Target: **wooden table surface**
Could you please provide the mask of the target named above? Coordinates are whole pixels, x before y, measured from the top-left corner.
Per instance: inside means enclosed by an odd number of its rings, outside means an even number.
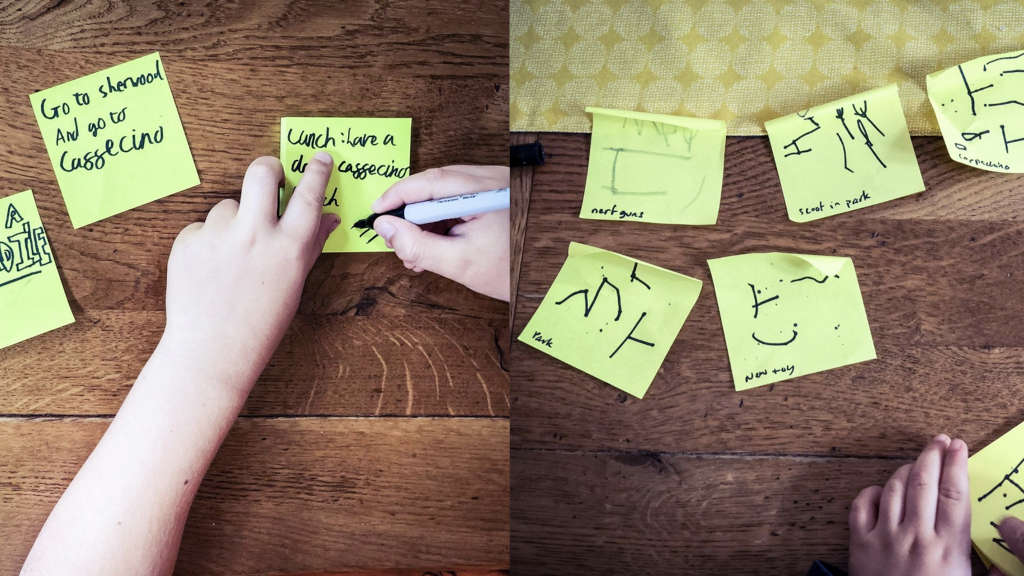
[[[244,167],[255,156],[278,153],[281,116],[412,116],[414,171],[452,163],[506,163],[508,134],[508,3],[362,0],[340,3],[276,2],[19,2],[0,7],[0,196],[33,188],[77,322],[0,352],[0,573],[15,574],[49,511],[104,430],[162,332],[166,258],[176,233],[222,199],[237,196]],[[457,569],[478,573],[508,568],[509,426],[508,307],[431,274],[412,275],[392,254],[323,256],[312,271],[296,320],[250,398],[200,490],[187,525],[177,570],[179,574],[263,574],[402,569],[402,574]],[[28,94],[148,53],[159,50],[203,184],[76,231],[72,229],[29,104]]]
[[[899,465],[913,459],[930,437],[942,431],[962,438],[977,450],[1024,419],[1024,300],[1020,283],[1024,280],[1024,176],[989,174],[951,161],[940,138],[913,139],[927,191],[907,198],[802,225],[788,221],[767,138],[728,138],[721,210],[716,227],[691,227],[578,219],[587,168],[589,135],[512,134],[514,143],[539,138],[548,154],[548,164],[513,176],[525,221],[514,228],[525,232],[514,312],[514,332],[517,336],[538,306],[564,260],[571,239],[609,249],[703,280],[702,294],[644,399],[638,400],[516,341],[512,348],[512,561],[516,574],[804,574],[814,558],[846,565],[848,505],[862,487],[884,481]],[[721,324],[706,261],[711,258],[761,250],[850,256],[855,264],[879,359],[738,393],[734,391]]]

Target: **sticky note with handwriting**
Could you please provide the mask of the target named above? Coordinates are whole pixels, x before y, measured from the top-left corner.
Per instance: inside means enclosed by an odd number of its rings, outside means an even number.
[[[517,339],[640,399],[645,394],[700,293],[702,283],[698,280],[619,254],[572,241],[566,260],[540,305]]]
[[[937,118],[950,158],[974,167],[997,172],[1024,172],[1024,96],[1024,50],[977,58],[949,69],[929,74],[926,79],[928,96]]]
[[[870,206],[923,191],[924,186],[895,84],[882,87],[769,121],[765,123],[790,219],[796,222],[806,222]]]
[[[599,108],[586,108],[594,117],[586,187],[580,215],[584,219],[627,220],[657,223],[708,225],[717,223],[723,175],[726,129],[723,121]]]
[[[1013,516],[1024,520],[1024,424],[1020,424],[969,458],[968,469],[971,504],[971,537],[973,545],[982,558],[995,565],[1007,576],[1024,576],[1024,565],[1014,556],[995,528],[1004,517]]]
[[[875,350],[852,260],[844,257],[818,256],[782,253],[752,253],[708,260],[723,327],[735,389],[743,390],[875,358]]]
[[[372,229],[353,229],[352,224],[370,215],[372,203],[393,184],[410,174],[411,118],[367,118],[289,117],[281,120],[281,160],[284,167],[285,179],[279,209],[282,214],[312,155],[322,150],[331,154],[335,163],[335,169],[329,181],[324,202],[324,213],[332,212],[340,216],[341,224],[328,238],[323,252],[377,252],[390,250]]]
[[[199,179],[159,54],[154,53],[30,95],[30,100],[73,226],[81,227],[199,184]]]
[[[74,321],[57,267],[31,191],[28,190],[0,199],[0,283],[0,349],[70,323]]]

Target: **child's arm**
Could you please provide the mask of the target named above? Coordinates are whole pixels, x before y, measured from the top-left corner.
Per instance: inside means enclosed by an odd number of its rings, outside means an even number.
[[[192,499],[210,463],[297,309],[304,281],[331,230],[338,225],[335,216],[321,216],[324,190],[332,168],[327,154],[312,161],[280,221],[276,214],[278,183],[284,174],[277,158],[257,158],[245,173],[240,202],[225,199],[211,210],[205,222],[188,225],[176,239],[168,261],[167,324],[162,338],[105,434],[47,519],[22,569],[22,574],[171,574]]]
[[[491,297],[508,301],[510,286],[510,234],[509,211],[503,210],[470,217],[452,227],[445,235],[430,232],[402,219],[391,216],[382,216],[375,221],[374,229],[404,262],[406,267],[418,272],[428,270],[460,283],[475,291]],[[411,203],[508,187],[510,179],[508,166],[450,166],[427,170],[409,177],[393,185],[372,205],[373,212],[380,213]]]

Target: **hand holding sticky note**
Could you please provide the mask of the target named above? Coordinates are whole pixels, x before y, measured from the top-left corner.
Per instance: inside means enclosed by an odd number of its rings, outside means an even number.
[[[394,183],[408,176],[410,172],[411,118],[338,118],[296,117],[281,119],[281,160],[284,167],[285,181],[279,209],[282,214],[311,157],[319,150],[327,151],[334,158],[335,168],[328,183],[324,203],[324,212],[338,214],[342,222],[328,238],[323,252],[377,252],[389,250],[383,241],[369,228],[353,228],[354,224],[371,213],[371,204]]]
[[[924,186],[895,84],[891,84],[765,123],[790,219],[796,222],[805,222],[870,206],[923,191]]]
[[[0,349],[73,322],[74,318],[70,309],[57,267],[31,191],[26,191],[0,199],[0,290]]]
[[[154,53],[31,95],[30,100],[73,226],[78,228],[199,184],[199,179],[159,55]]]
[[[1024,424],[1020,424],[986,447],[969,458],[968,469],[971,503],[971,538],[975,548],[983,559],[994,564],[1007,576],[1024,576],[1024,566],[1008,548],[996,528],[1004,517],[1013,516],[1024,520],[1024,443]]]
[[[593,116],[593,128],[585,193],[580,215],[583,219],[626,220],[661,223],[706,225],[717,223],[723,175],[726,129],[723,121],[618,110],[586,108]]]
[[[982,57],[927,76],[928,96],[936,115],[950,158],[974,167],[997,172],[1024,172],[1024,96],[1024,52],[1017,51]]]
[[[777,253],[752,253],[708,261],[719,306],[735,389],[743,390],[841,366],[876,358],[875,351],[852,260],[848,258]]]
[[[636,397],[643,397],[700,293],[701,281],[612,252],[572,241],[566,260],[545,297],[517,339]]]

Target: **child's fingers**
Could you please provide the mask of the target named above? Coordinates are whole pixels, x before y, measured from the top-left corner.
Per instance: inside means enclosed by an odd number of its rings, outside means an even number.
[[[298,237],[313,239],[319,227],[320,217],[323,211],[323,204],[326,187],[332,171],[333,161],[330,155],[325,152],[321,151],[316,153],[307,165],[300,181],[294,191],[280,220],[280,226],[290,231]]]
[[[968,533],[970,525],[970,505],[967,462],[968,458],[968,452],[966,444],[962,440],[958,439],[952,441],[946,450],[939,487],[936,523],[936,530],[941,533],[949,533],[955,536]]]
[[[223,199],[216,204],[209,212],[205,220],[205,224],[213,227],[225,225],[229,223],[233,220],[237,213],[239,205],[237,201],[233,199]]]
[[[870,486],[861,491],[851,504],[849,518],[849,523],[850,529],[852,534],[862,535],[867,533],[874,529],[878,519],[880,498],[883,490],[881,486]]]
[[[371,208],[374,213],[382,213],[412,203],[469,193],[501,188],[508,186],[509,178],[509,168],[500,166],[455,165],[438,168],[433,168],[410,176],[394,184],[374,202]]]
[[[950,442],[949,436],[939,435],[927,445],[914,464],[909,474],[906,489],[906,505],[904,513],[904,521],[914,526],[918,526],[927,531],[932,531],[935,525],[939,483],[942,468],[944,453]]]
[[[330,213],[326,213],[321,215],[320,221],[314,246],[315,250],[315,254],[321,253],[328,237],[337,227],[341,221],[337,214]]]
[[[912,466],[911,464],[905,464],[898,469],[884,486],[880,500],[878,525],[895,530],[902,520],[905,500],[906,483]]]
[[[1007,517],[1000,522],[998,526],[999,534],[1013,553],[1019,559],[1024,559],[1024,522],[1014,517]]]
[[[424,231],[414,224],[392,216],[381,216],[375,221],[374,228],[376,233],[381,236],[408,268],[419,271],[427,270],[459,282],[463,281],[470,262],[465,253],[464,243],[458,239]]]
[[[277,220],[277,208],[279,184],[283,178],[283,169],[279,160],[273,157],[265,156],[256,159],[251,163],[246,171],[242,185],[238,214],[247,221],[267,225],[273,225]]]
[[[199,222],[193,222],[182,229],[175,239],[175,244],[186,240],[194,235],[203,227],[203,223]]]

